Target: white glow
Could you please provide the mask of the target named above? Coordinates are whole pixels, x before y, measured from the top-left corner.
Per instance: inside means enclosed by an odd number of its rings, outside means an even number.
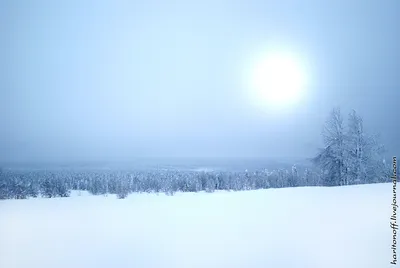
[[[250,71],[246,79],[247,80],[247,88],[250,90],[254,100],[257,104],[267,108],[276,107],[286,107],[291,106],[300,101],[304,93],[307,81],[305,68],[295,56],[289,53],[272,51],[263,55],[258,55],[251,64]]]

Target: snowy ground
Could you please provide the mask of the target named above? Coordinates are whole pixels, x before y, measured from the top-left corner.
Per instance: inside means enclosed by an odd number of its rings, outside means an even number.
[[[392,235],[390,227],[392,184],[373,185],[330,188],[308,188],[276,189],[242,192],[192,193],[181,193],[174,196],[139,194],[133,194],[123,201],[111,196],[90,196],[86,194],[69,198],[49,199],[9,200],[0,202],[0,268],[31,267],[51,268],[60,267],[108,267],[182,267],[186,268],[207,267],[264,267],[367,268],[390,267]]]

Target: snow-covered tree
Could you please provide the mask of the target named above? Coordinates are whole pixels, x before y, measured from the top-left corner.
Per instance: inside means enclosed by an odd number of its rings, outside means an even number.
[[[49,176],[45,176],[41,181],[41,195],[44,197],[50,198],[55,196],[53,190],[54,185],[53,184],[51,179]]]
[[[385,148],[379,141],[379,135],[369,135],[365,133],[362,118],[353,110],[349,115],[348,133],[349,153],[349,173],[355,183],[370,183],[382,181],[388,175],[384,157]]]
[[[366,136],[364,132],[363,121],[361,117],[354,110],[349,114],[348,123],[347,141],[348,143],[348,157],[347,161],[348,165],[348,176],[350,183],[355,183],[366,182],[367,173],[367,151],[368,141]]]
[[[287,186],[290,187],[295,187],[299,185],[299,178],[297,169],[296,165],[293,165],[292,168],[291,173],[288,177]]]
[[[308,168],[306,168],[302,177],[303,177],[302,180],[305,186],[320,186],[320,178],[323,176],[319,176],[321,175],[312,171]]]
[[[8,199],[9,197],[9,184],[10,186],[9,178],[2,170],[0,167],[0,200],[3,199]]]
[[[368,136],[368,140],[365,152],[364,153],[364,158],[363,162],[365,162],[365,167],[367,176],[366,177],[366,183],[373,183],[386,181],[390,176],[390,167],[386,164],[384,154],[386,150],[385,149],[384,145],[380,143],[379,135],[374,135]]]
[[[339,109],[334,109],[331,113],[324,127],[323,135],[325,148],[312,160],[323,172],[322,180],[324,185],[330,186],[377,182],[384,180],[387,173],[387,167],[385,164],[383,155],[384,151],[384,146],[379,143],[379,137],[376,135],[368,135],[364,130],[363,119],[353,110],[349,115],[347,129],[344,128],[343,119]]]
[[[123,199],[127,197],[129,193],[129,182],[128,178],[122,175],[121,174],[118,181],[117,190],[117,198],[119,199]]]
[[[70,190],[66,181],[62,178],[55,178],[55,182],[54,180],[53,185],[54,189],[53,190],[54,196],[63,197],[69,197],[70,195]]]
[[[346,160],[347,154],[346,136],[343,118],[340,108],[334,108],[331,112],[324,126],[322,133],[325,148],[320,151],[320,152],[312,161],[325,172],[323,180],[323,185],[330,186],[343,185],[348,184],[347,177],[347,164]]]

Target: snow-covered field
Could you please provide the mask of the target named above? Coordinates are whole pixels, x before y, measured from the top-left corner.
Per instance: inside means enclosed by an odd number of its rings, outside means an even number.
[[[242,192],[182,193],[171,196],[148,194],[133,194],[121,201],[114,196],[75,195],[69,198],[17,200],[0,201],[0,268],[50,267],[94,267],[99,268],[108,267],[182,267],[186,268],[205,267],[265,267],[366,268],[390,267],[392,236],[390,227],[392,184],[371,185],[330,188],[306,188],[274,189]]]

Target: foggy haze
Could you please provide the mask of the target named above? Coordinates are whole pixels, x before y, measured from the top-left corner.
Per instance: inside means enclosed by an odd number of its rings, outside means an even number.
[[[345,114],[355,108],[363,117],[368,131],[380,133],[389,155],[400,151],[399,105],[400,89],[400,41],[398,28],[400,24],[400,3],[394,0],[376,1],[192,1],[35,1],[7,0],[0,3],[1,58],[0,69],[0,162],[34,161],[124,161],[138,157],[311,157],[321,145],[320,135],[323,123],[332,107],[340,106]],[[311,81],[301,102],[282,111],[260,111],[245,97],[246,91],[239,80],[247,58],[258,49],[271,44],[284,47],[301,55],[309,65]]]

